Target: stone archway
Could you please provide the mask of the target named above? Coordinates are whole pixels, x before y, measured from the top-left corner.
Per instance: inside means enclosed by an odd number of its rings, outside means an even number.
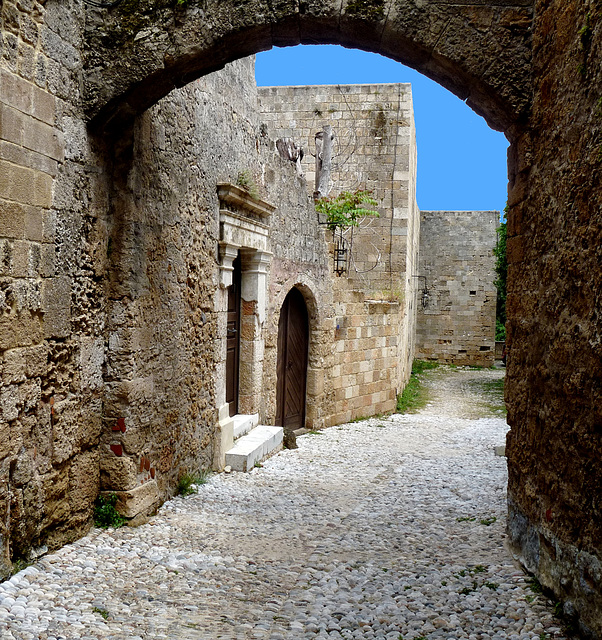
[[[98,126],[116,127],[147,108],[169,92],[233,60],[276,46],[318,43],[340,44],[379,53],[413,67],[451,90],[487,119],[490,126],[508,131],[528,116],[531,99],[531,30],[533,15],[533,0],[498,0],[494,2],[449,2],[445,0],[328,0],[317,2],[250,0],[189,0],[181,6],[167,0],[144,2],[126,1],[111,9],[87,8],[87,48],[85,101],[88,114]]]
[[[414,67],[460,96],[494,128],[502,129],[512,142],[509,152],[508,301],[508,331],[512,349],[508,367],[510,504],[510,537],[527,565],[567,603],[566,612],[581,611],[585,630],[602,636],[602,580],[599,568],[602,557],[600,508],[591,501],[602,488],[601,397],[601,351],[599,309],[602,298],[599,248],[602,244],[600,192],[602,133],[597,102],[602,92],[602,75],[596,62],[602,56],[602,13],[595,2],[572,3],[525,0],[327,0],[322,2],[289,0],[190,0],[180,9],[169,0],[126,2],[109,11],[88,9],[85,96],[87,116],[97,128],[121,131],[127,122],[172,90],[234,59],[275,46],[316,43],[342,44],[377,52]]]
[[[4,433],[34,432],[33,424],[43,426],[23,449],[4,447],[0,512],[5,522],[13,496],[24,515],[21,539],[35,542],[45,537],[57,545],[85,529],[98,481],[98,435],[110,408],[109,429],[130,439],[128,416],[121,412],[122,398],[155,399],[149,379],[137,377],[113,388],[113,406],[100,408],[106,310],[104,284],[107,266],[122,249],[103,229],[103,202],[113,198],[99,149],[84,127],[86,121],[104,132],[112,129],[128,161],[127,124],[172,90],[232,60],[270,47],[307,43],[336,43],[378,52],[413,66],[456,93],[513,141],[509,153],[508,302],[510,353],[508,370],[510,538],[527,565],[566,602],[566,613],[581,612],[584,629],[602,637],[602,519],[599,497],[602,493],[602,364],[602,340],[600,336],[602,217],[602,121],[599,102],[602,91],[602,10],[595,0],[186,0],[124,0],[107,9],[74,2],[3,0],[0,104],[3,119],[16,125],[2,127],[2,237],[16,257],[7,269],[11,287],[2,327]],[[23,491],[22,483],[32,486],[38,480],[39,495],[52,495],[52,488],[83,485],[86,491],[61,511],[76,514],[58,523],[43,519],[36,491]],[[145,342],[146,327],[132,332],[131,319],[119,302],[107,322],[117,349],[122,337]],[[135,295],[146,291],[143,251],[129,264]],[[169,305],[168,287],[178,287],[177,271],[168,264],[170,243],[164,242],[165,305]],[[202,270],[191,260],[190,288],[202,291]],[[165,461],[179,454],[177,432],[161,453]],[[124,200],[122,225],[140,226]],[[132,471],[153,478],[146,455]],[[3,566],[7,561],[8,537],[3,533]],[[197,328],[204,324],[204,312],[199,308]],[[122,241],[121,228],[115,228],[114,239]],[[175,405],[169,425],[178,423]],[[166,224],[156,224],[158,240]],[[209,401],[194,412],[209,411]]]

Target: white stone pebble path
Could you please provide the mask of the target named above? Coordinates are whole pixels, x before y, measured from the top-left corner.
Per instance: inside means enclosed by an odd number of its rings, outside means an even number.
[[[494,456],[494,446],[504,444],[507,427],[503,418],[469,419],[437,415],[432,405],[420,414],[366,420],[299,437],[297,450],[283,451],[249,474],[217,474],[193,496],[170,500],[150,522],[136,529],[98,530],[46,557],[0,585],[0,640],[143,639],[287,639],[324,638],[408,640],[428,639],[517,640],[564,637],[548,602],[529,588],[527,577],[515,566],[504,547],[506,459]]]

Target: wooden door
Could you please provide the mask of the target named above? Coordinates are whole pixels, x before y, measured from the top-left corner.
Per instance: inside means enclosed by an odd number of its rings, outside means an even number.
[[[309,333],[309,324],[307,308],[301,292],[294,287],[286,297],[281,310],[278,337],[277,392],[277,403],[276,424],[292,430],[305,427],[306,386],[308,359]]]
[[[227,334],[226,375],[226,401],[229,405],[229,415],[232,416],[238,413],[239,360],[240,354],[240,336],[241,264],[239,255],[234,261],[233,283],[228,289]]]

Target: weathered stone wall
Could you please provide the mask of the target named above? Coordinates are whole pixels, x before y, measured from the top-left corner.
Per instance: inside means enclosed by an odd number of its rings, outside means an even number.
[[[376,52],[411,65],[452,91],[485,117],[492,126],[508,129],[528,115],[531,97],[531,28],[534,0],[367,0],[323,0],[316,2],[245,0],[189,0],[183,4],[168,0],[126,0],[113,10],[87,7],[87,34],[88,50],[85,99],[89,113],[102,123],[117,126],[153,104],[171,90],[236,59],[276,46],[318,43],[335,43]]]
[[[2,256],[1,275],[0,350],[2,385],[0,401],[0,576],[10,571],[10,559],[24,556],[39,545],[58,546],[79,536],[89,526],[92,504],[98,492],[99,472],[98,438],[102,427],[102,369],[104,354],[102,332],[105,322],[102,279],[106,262],[106,244],[103,240],[103,211],[106,204],[106,190],[99,162],[88,140],[79,105],[83,48],[81,34],[84,16],[79,2],[15,2],[7,0],[1,4],[0,75],[0,241]]]
[[[493,252],[497,239],[496,230],[499,223],[499,212],[491,211],[457,212],[421,211],[421,221],[419,285],[422,290],[426,287],[429,296],[422,303],[422,292],[419,292],[416,357],[448,363],[481,366],[493,366],[495,353],[496,290],[494,284],[495,258]]]
[[[301,166],[306,177],[309,194],[315,190],[315,135],[327,125],[332,125],[334,140],[330,196],[345,190],[369,189],[379,204],[379,218],[366,218],[358,228],[347,230],[344,235],[348,251],[347,272],[334,280],[334,298],[336,321],[332,336],[334,347],[332,382],[334,386],[335,411],[329,424],[335,424],[362,416],[394,410],[398,393],[409,376],[413,354],[415,282],[411,276],[418,253],[419,220],[415,197],[416,167],[415,135],[410,85],[388,84],[384,85],[270,87],[258,89],[261,116],[277,138],[291,138],[305,150]],[[331,273],[334,266],[331,246]]]
[[[601,336],[602,282],[602,113],[600,100],[602,95],[602,8],[598,1],[537,2],[533,52],[534,100],[530,126],[512,145],[509,156],[510,181],[508,231],[508,380],[506,393],[510,431],[507,450],[509,458],[509,534],[525,565],[563,601],[565,614],[580,614],[582,630],[602,638],[602,340]]]

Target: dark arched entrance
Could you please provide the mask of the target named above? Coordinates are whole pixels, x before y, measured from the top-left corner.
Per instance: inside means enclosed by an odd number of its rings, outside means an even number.
[[[278,337],[277,388],[277,401],[276,424],[292,430],[301,428],[305,426],[306,387],[308,360],[309,334],[309,322],[306,304],[302,294],[297,288],[293,288],[287,296],[282,306],[280,315]]]

